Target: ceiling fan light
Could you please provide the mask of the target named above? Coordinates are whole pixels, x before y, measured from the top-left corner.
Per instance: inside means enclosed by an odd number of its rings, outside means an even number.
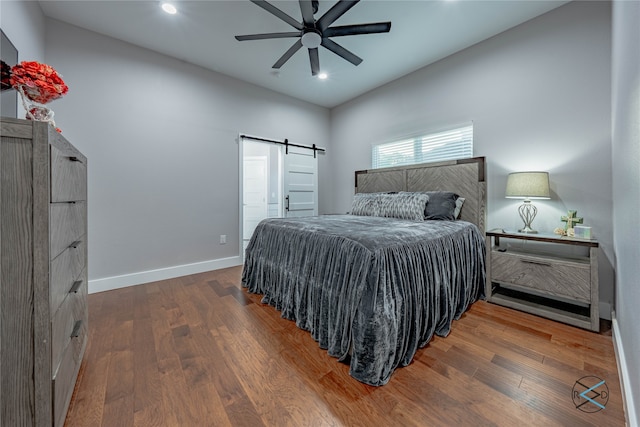
[[[172,15],[177,13],[177,11],[176,7],[172,4],[167,2],[163,2],[161,5],[162,9],[167,13]]]
[[[326,72],[322,72],[318,74],[318,79],[323,80],[327,79],[328,78],[328,74]]]
[[[313,31],[310,31],[303,34],[301,38],[302,45],[307,48],[312,49],[317,48],[321,45],[322,39],[321,35]]]

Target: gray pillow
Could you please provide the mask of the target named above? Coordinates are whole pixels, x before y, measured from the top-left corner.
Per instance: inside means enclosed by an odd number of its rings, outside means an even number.
[[[429,196],[424,193],[394,193],[381,195],[379,199],[379,206],[380,210],[378,216],[384,217],[388,217],[418,221],[423,221],[425,208],[429,200]]]
[[[378,216],[380,211],[378,199],[380,195],[385,193],[356,193],[353,198],[351,212],[352,215],[365,216]]]
[[[429,191],[425,194],[429,195],[429,201],[427,204],[424,215],[425,215],[424,220],[455,220],[456,201],[459,196],[455,193],[447,191]]]
[[[458,197],[455,202],[456,204],[454,214],[456,220],[459,219],[462,207],[466,199],[462,197]]]
[[[356,193],[353,198],[351,214],[362,216],[372,216],[387,217],[420,221],[424,220],[424,213],[429,197],[426,193],[394,192],[385,192],[383,193]]]

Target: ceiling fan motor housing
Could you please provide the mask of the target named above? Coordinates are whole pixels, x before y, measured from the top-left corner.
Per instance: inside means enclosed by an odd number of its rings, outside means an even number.
[[[317,48],[321,45],[322,39],[321,32],[315,29],[305,29],[301,38],[302,45],[307,48],[312,49]]]

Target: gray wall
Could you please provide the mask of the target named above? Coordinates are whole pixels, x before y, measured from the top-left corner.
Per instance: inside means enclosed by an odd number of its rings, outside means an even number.
[[[329,113],[327,109],[293,99],[181,61],[60,22],[44,18],[37,2],[2,2],[2,27],[20,51],[20,59],[46,61],[61,73],[71,90],[67,96],[51,104],[64,135],[89,158],[89,278],[92,291],[133,284],[239,263],[239,165],[237,136],[239,132],[329,147]],[[329,177],[328,155],[319,157],[319,193],[327,195],[329,186],[321,177]],[[227,235],[227,245],[219,245],[221,233]],[[321,213],[327,197],[319,196]]]
[[[69,94],[53,104],[57,123],[68,138],[89,158],[89,242],[90,280],[230,258],[231,263],[239,263],[239,150],[237,138],[240,132],[310,144],[328,145],[329,111],[129,44],[53,20],[47,20],[46,60],[52,65],[57,64],[70,89]],[[227,235],[227,245],[219,245],[221,234]],[[327,186],[320,182],[320,192]],[[134,281],[145,278],[137,275]],[[322,165],[327,158],[319,158]]]
[[[1,4],[0,25],[5,33],[16,47],[19,52],[19,61],[28,60],[43,61],[45,52],[44,37],[45,39],[45,18],[37,2],[25,1],[3,1]]]
[[[627,405],[630,416],[629,425],[639,425],[638,413],[640,406],[640,312],[638,308],[640,300],[640,230],[638,223],[640,208],[640,25],[640,2],[614,1],[613,6],[612,104],[613,136],[612,148],[613,160],[613,198],[614,202],[613,217],[613,239],[616,256],[617,287],[616,298],[616,314],[619,331],[619,344],[623,344],[623,354],[619,356],[627,367]]]
[[[370,168],[371,144],[391,140],[422,131],[436,130],[474,121],[474,156],[486,156],[488,173],[488,228],[516,229],[522,225],[517,212],[518,201],[503,198],[507,174],[512,171],[545,170],[550,172],[552,200],[535,202],[540,212],[534,222],[535,229],[548,232],[561,225],[560,216],[575,208],[602,244],[599,260],[603,317],[609,317],[613,298],[613,269],[611,170],[611,105],[610,100],[611,10],[608,2],[578,2],[566,5],[375,90],[332,110],[332,127],[334,194],[332,209],[337,212],[348,211],[353,193],[353,174],[355,170]]]

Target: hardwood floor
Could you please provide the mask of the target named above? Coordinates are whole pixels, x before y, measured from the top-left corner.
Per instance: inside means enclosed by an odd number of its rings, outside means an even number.
[[[454,325],[448,338],[437,337],[417,353],[412,365],[397,369],[388,384],[379,388],[365,385],[348,376],[348,367],[319,348],[308,332],[298,329],[293,322],[281,318],[278,310],[260,303],[261,296],[249,294],[240,287],[241,267],[227,269],[89,295],[89,342],[65,425],[69,426],[467,426],[623,426],[624,418],[619,381],[610,333],[593,333],[481,301],[473,305]],[[605,409],[590,414],[577,409],[571,397],[577,379],[592,375],[605,380],[610,394]],[[595,409],[590,402],[581,409]]]

